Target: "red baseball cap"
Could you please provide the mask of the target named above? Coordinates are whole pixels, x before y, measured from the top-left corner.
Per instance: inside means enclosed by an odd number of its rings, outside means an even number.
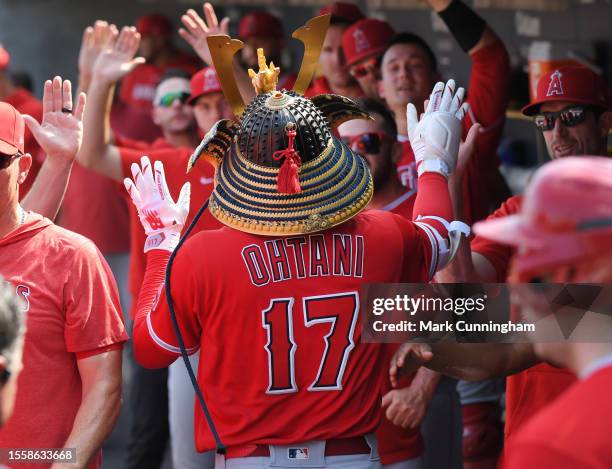
[[[599,256],[608,249],[612,226],[612,160],[599,156],[582,156],[578,157],[564,157],[546,164],[538,170],[525,192],[520,213],[513,215],[481,221],[474,225],[474,233],[497,242],[522,248],[514,257],[514,269],[520,273],[542,272],[564,265],[572,265],[593,256]]]
[[[252,37],[277,38],[284,38],[284,29],[280,20],[275,16],[264,11],[254,11],[242,17],[239,24],[239,37],[242,39],[246,39]]]
[[[542,76],[538,82],[535,99],[522,109],[523,115],[532,116],[538,113],[541,104],[553,101],[567,101],[573,103],[593,106],[606,110],[611,110],[610,91],[602,78],[587,67],[573,66],[556,69]]]
[[[357,22],[345,30],[342,37],[342,44],[346,61],[346,66],[348,67],[366,58],[382,54],[391,38],[395,35],[395,31],[389,23],[378,19],[368,18]]]
[[[351,24],[365,18],[365,16],[359,8],[358,6],[352,3],[344,2],[335,2],[331,4],[323,7],[318,11],[317,16],[323,15],[328,13],[332,15],[332,23],[335,18],[351,23]]]
[[[10,61],[10,56],[7,50],[0,43],[0,70],[3,70],[7,68]]]
[[[222,92],[222,88],[217,74],[214,68],[210,67],[206,67],[195,74],[191,79],[191,95],[187,102],[188,104],[192,104],[201,96],[216,92]]]
[[[171,21],[165,16],[161,14],[155,13],[154,14],[150,14],[139,17],[136,23],[136,30],[143,36],[171,36],[173,27]]]
[[[13,155],[18,152],[25,153],[24,148],[24,139],[25,125],[24,120],[20,113],[11,105],[4,102],[0,102],[0,153],[7,155]]]

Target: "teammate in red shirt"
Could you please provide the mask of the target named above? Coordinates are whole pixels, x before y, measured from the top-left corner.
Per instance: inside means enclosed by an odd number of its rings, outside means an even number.
[[[214,169],[207,163],[187,175],[185,171],[188,159],[199,140],[199,133],[206,133],[210,128],[196,126],[194,114],[199,124],[211,126],[214,121],[231,115],[229,107],[218,99],[222,96],[216,76],[204,71],[195,75],[191,82],[182,75],[169,74],[157,85],[153,111],[154,120],[162,127],[164,137],[151,144],[116,137],[112,142],[110,132],[104,129],[109,114],[106,106],[114,85],[135,63],[134,55],[138,49],[139,34],[132,28],[124,28],[115,42],[96,60],[89,92],[89,104],[85,116],[86,124],[82,150],[78,156],[81,163],[113,181],[119,181],[130,174],[130,166],[145,153],[163,162],[168,170],[170,190],[176,194],[186,180],[192,183],[194,200],[201,204],[209,197],[213,187]],[[134,414],[128,464],[152,466],[161,463],[168,434],[167,412],[162,411],[168,404],[168,381],[166,370],[144,370],[135,363],[134,378],[131,382],[133,399],[127,401]],[[130,203],[130,221],[131,251],[129,278],[129,290],[135,300],[138,296],[144,275],[146,259],[140,247],[144,244],[146,237],[134,208]],[[209,214],[198,225],[198,230],[219,228],[220,224]],[[172,445],[174,455],[182,442]],[[195,214],[194,210],[190,215],[190,221]],[[131,312],[136,308],[133,301]]]
[[[24,369],[21,374],[13,418],[0,430],[0,446],[4,448],[76,448],[76,463],[81,467],[100,467],[101,459],[100,447],[115,423],[121,404],[121,348],[127,339],[118,302],[116,286],[107,265],[93,244],[89,240],[56,226],[50,221],[35,213],[25,211],[18,203],[19,187],[26,179],[32,157],[24,149],[24,119],[12,106],[0,102],[0,205],[4,214],[0,222],[0,273],[23,301],[22,306],[27,323],[23,356]],[[28,117],[28,124],[53,160],[57,152],[67,159],[73,159],[80,145],[84,95],[80,96],[73,116],[70,84],[57,77],[45,84],[45,112],[41,126]],[[23,467],[41,467],[30,462]]]
[[[353,467],[378,467],[363,436],[374,430],[379,418],[380,379],[370,376],[381,358],[381,347],[359,343],[358,289],[362,282],[407,280],[428,281],[444,258],[446,226],[437,219],[426,218],[417,225],[389,213],[370,211],[359,214],[371,197],[372,181],[364,161],[335,138],[313,102],[298,95],[275,91],[269,80],[271,72],[267,67],[252,79],[260,93],[243,114],[238,125],[224,120],[207,136],[192,159],[191,166],[202,153],[217,164],[216,187],[210,201],[211,212],[229,227],[194,235],[177,256],[171,286],[187,348],[192,352],[201,347],[207,359],[201,361],[198,373],[228,452],[223,465],[246,464],[245,457],[268,468],[269,457],[278,463],[303,458],[351,463]],[[134,327],[135,349],[142,364],[154,367],[168,365],[179,355],[167,308],[163,300],[151,311],[160,289],[169,253],[175,247],[187,209],[189,186],[185,186],[176,204],[167,198],[162,164],[155,163],[155,179],[149,160],[143,157],[142,167],[132,167],[135,182],[125,181],[149,236],[145,245],[149,260]],[[443,84],[436,87],[426,117],[432,130],[441,118],[453,129],[451,141],[440,142],[446,161],[432,159],[425,126],[417,126],[416,108],[411,107],[411,133],[417,145],[423,196],[417,199],[416,213],[450,218],[444,175],[455,166],[458,143],[460,92],[454,99],[454,83],[449,83],[442,99]],[[346,102],[336,97],[333,115],[327,115],[332,128],[346,118],[366,116]],[[213,448],[214,441],[197,408],[196,441],[200,450]],[[309,125],[296,125],[297,112]],[[249,362],[246,368],[222,365]],[[343,176],[341,167],[353,168]],[[286,124],[279,124],[280,111]],[[290,445],[286,451],[276,445]]]
[[[520,248],[511,267],[511,280],[522,282],[537,278],[541,281],[606,284],[612,280],[608,245],[612,230],[612,163],[608,158],[582,156],[557,160],[539,170],[526,191],[524,204],[517,214],[485,221],[476,225],[475,230],[481,236]],[[609,315],[586,311],[567,340],[551,341],[551,326],[558,332],[558,325],[554,315],[568,313],[560,311],[551,315],[550,311],[540,311],[541,306],[526,293],[514,296],[526,320],[537,324],[535,332],[530,334],[536,354],[540,359],[566,366],[580,377],[580,381],[573,385],[551,404],[528,421],[512,437],[505,452],[505,468],[539,467],[543,468],[608,467],[612,464],[612,452],[609,443],[612,409],[607,391],[612,380],[612,347],[608,340],[612,327]],[[602,311],[610,305],[611,295],[604,289],[591,305],[592,311]]]
[[[347,68],[342,42],[342,37],[345,30],[354,23],[364,18],[363,14],[357,6],[351,3],[341,2],[336,2],[324,7],[319,10],[318,15],[331,14],[331,23],[324,41],[320,57],[321,75],[315,79],[305,93],[306,98],[322,94],[337,94],[353,98],[360,98],[364,94],[359,85],[350,74]]]
[[[8,73],[8,68],[10,64],[10,54],[0,45],[0,101],[6,102],[14,107],[22,114],[30,115],[39,122],[42,120],[43,110],[42,103],[37,99],[27,90],[14,84]],[[28,127],[25,132],[25,145],[32,157],[32,167],[26,180],[20,190],[20,197],[23,198],[27,193],[35,180],[44,159],[44,155]]]
[[[357,82],[367,97],[378,99],[378,82],[380,78],[380,59],[389,42],[396,33],[390,24],[378,19],[368,18],[358,21],[344,31],[342,38],[342,45],[346,61],[346,66],[350,74]]]
[[[507,379],[507,410],[505,436],[509,437],[535,413],[562,393],[574,382],[575,378],[571,371],[540,362],[530,344],[507,344],[502,347],[494,344],[460,345],[441,350],[436,347],[409,346],[403,347],[402,355],[408,356],[414,353],[416,362],[428,362],[427,367],[440,370],[438,359],[449,358],[444,367],[453,364],[452,374],[464,379],[480,379],[509,375]],[[533,102],[522,111],[529,115],[535,114],[535,124],[542,132],[550,155],[553,160],[567,156],[570,151],[582,156],[587,151],[601,155],[606,155],[607,134],[612,126],[609,92],[603,80],[590,70],[582,67],[568,67],[552,71],[541,78]],[[462,242],[455,259],[443,273],[439,281],[464,282],[502,282],[506,280],[514,250],[510,247],[477,235],[471,243]],[[510,197],[490,218],[497,218],[518,213],[522,204],[522,197]],[[434,353],[433,358],[429,353],[431,349]]]
[[[464,139],[472,125],[477,123],[481,125],[476,143],[476,154],[469,162],[463,187],[465,200],[465,221],[469,223],[485,218],[502,199],[497,192],[504,184],[497,168],[499,163],[496,152],[502,133],[508,99],[508,81],[510,74],[509,56],[501,40],[477,14],[459,0],[427,0],[430,5],[447,25],[460,46],[470,57],[472,64],[467,102],[470,106],[469,119],[464,120]],[[416,182],[414,160],[407,136],[402,130],[406,128],[404,110],[407,103],[412,102],[420,109],[432,85],[439,77],[436,58],[429,46],[421,37],[411,33],[400,33],[391,40],[382,58],[379,92],[395,115],[397,127],[401,131],[398,138],[404,145],[404,154],[398,165],[398,174],[403,184],[412,188]]]

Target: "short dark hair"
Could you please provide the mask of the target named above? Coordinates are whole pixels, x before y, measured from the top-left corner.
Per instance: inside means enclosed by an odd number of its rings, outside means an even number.
[[[14,292],[14,287],[10,284],[6,282],[0,276],[0,354],[7,360],[9,367],[13,359],[14,352],[19,338],[23,332],[24,326],[22,306]]]
[[[374,98],[361,98],[356,101],[362,110],[370,114],[374,114],[375,120],[379,115],[382,119],[382,123],[384,128],[394,141],[397,137],[397,127],[394,118],[392,114],[382,101]]]
[[[380,61],[382,61],[382,58],[387,52],[391,47],[397,44],[413,44],[418,46],[423,50],[430,61],[432,66],[432,70],[437,71],[437,60],[432,50],[425,40],[421,37],[415,34],[406,32],[402,32],[395,35],[391,39],[381,56]]]

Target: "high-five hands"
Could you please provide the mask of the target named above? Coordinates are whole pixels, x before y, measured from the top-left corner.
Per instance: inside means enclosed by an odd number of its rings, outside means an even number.
[[[43,100],[43,111],[42,122],[38,123],[34,118],[28,115],[23,115],[25,122],[47,157],[57,159],[57,162],[72,163],[81,146],[83,134],[83,126],[82,121],[86,98],[83,92],[77,98],[76,106],[73,108],[72,88],[70,80],[63,80],[57,75],[53,80],[47,80],[44,85]]]
[[[181,18],[184,28],[179,29],[179,34],[192,48],[203,61],[210,66],[212,66],[212,60],[207,41],[208,36],[213,35],[229,35],[229,18],[225,17],[219,23],[214,9],[212,5],[208,2],[203,5],[203,11],[205,20],[201,18],[195,10],[189,9]]]
[[[180,239],[180,234],[185,224],[189,212],[190,196],[190,183],[186,182],[183,186],[176,203],[172,198],[167,186],[163,164],[159,161],[155,161],[153,169],[148,156],[142,156],[140,165],[133,163],[131,167],[133,181],[129,178],[124,178],[124,184],[138,212],[139,217],[145,231],[147,238],[144,248],[145,253],[153,249],[159,249],[171,252],[176,248]]]
[[[458,153],[462,130],[461,122],[468,108],[467,103],[463,103],[464,91],[461,87],[455,92],[455,80],[449,80],[445,85],[442,81],[436,84],[430,96],[425,111],[420,120],[415,106],[410,102],[407,107],[407,114],[408,132],[419,175],[425,172],[437,172],[447,177],[454,171],[457,164]]]
[[[124,26],[118,36],[114,35],[110,37],[106,45],[96,58],[93,68],[93,79],[100,80],[108,84],[114,84],[134,69],[138,65],[145,63],[145,59],[141,57],[135,57],[140,45],[140,35],[134,26]]]

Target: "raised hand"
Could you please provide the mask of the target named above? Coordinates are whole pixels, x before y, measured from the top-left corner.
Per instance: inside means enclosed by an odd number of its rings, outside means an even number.
[[[225,35],[229,35],[229,18],[225,17],[219,22],[213,7],[209,2],[203,4],[204,21],[195,10],[189,9],[181,18],[184,28],[179,28],[179,34],[192,48],[201,59],[207,64],[212,66],[212,60],[207,41],[208,36],[221,34]]]
[[[137,66],[144,63],[145,59],[141,57],[135,57],[140,44],[140,36],[135,27],[124,26],[116,39],[111,38],[103,50],[96,59],[93,68],[93,76],[96,80],[100,80],[108,84],[114,84],[130,72]]]
[[[186,181],[181,190],[177,202],[172,199],[167,186],[163,164],[156,160],[153,170],[148,156],[142,156],[140,166],[134,162],[131,167],[133,181],[129,178],[124,178],[124,184],[138,212],[139,217],[145,231],[147,238],[144,248],[144,252],[154,249],[160,249],[172,252],[176,247],[180,239],[180,234],[188,216],[190,201],[190,183]]]
[[[38,123],[34,118],[28,115],[23,116],[26,124],[48,158],[56,158],[60,161],[69,162],[73,161],[81,145],[83,134],[83,126],[82,121],[86,97],[84,93],[80,93],[77,99],[76,107],[73,108],[72,89],[70,81],[57,76],[52,80],[47,80],[44,85],[42,123]]]
[[[460,88],[455,92],[455,80],[450,80],[445,84],[439,81],[434,87],[424,113],[419,121],[416,107],[411,103],[407,105],[407,113],[408,133],[414,153],[419,175],[425,172],[437,172],[447,177],[453,172],[457,164],[459,145],[461,134],[461,122],[468,108],[467,102],[463,104],[464,89]]]
[[[81,83],[89,81],[93,73],[93,69],[98,56],[116,40],[118,33],[116,26],[105,21],[99,20],[92,26],[88,26],[84,31],[80,48],[78,61],[78,65]]]

